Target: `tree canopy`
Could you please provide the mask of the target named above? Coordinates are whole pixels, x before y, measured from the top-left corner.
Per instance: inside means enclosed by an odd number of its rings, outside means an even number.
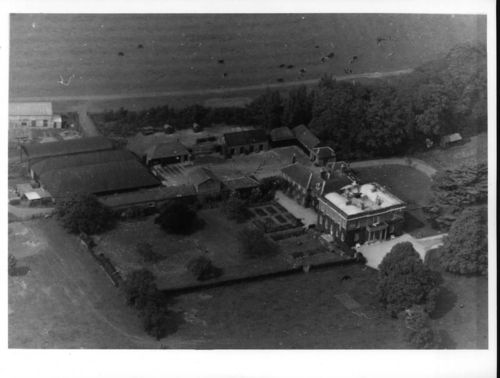
[[[460,274],[473,274],[486,275],[488,271],[488,248],[487,225],[487,208],[483,206],[481,207],[473,207],[465,209],[453,224],[450,230],[440,253],[440,262],[444,269],[450,272]]]
[[[391,315],[395,316],[402,311],[409,308],[413,305],[424,305],[429,314],[434,310],[436,298],[439,292],[439,287],[441,280],[439,273],[433,271],[426,267],[418,254],[410,242],[397,243],[384,258],[379,266],[379,279],[377,288],[380,301]]]
[[[160,210],[160,213],[155,222],[159,224],[165,231],[177,234],[188,234],[194,231],[200,224],[196,211],[182,201],[174,201],[164,205]]]
[[[77,233],[96,234],[107,230],[113,227],[116,219],[114,213],[108,208],[100,203],[95,196],[87,194],[77,194],[67,199],[58,202],[56,210],[56,213],[63,226],[69,231],[73,233]]]

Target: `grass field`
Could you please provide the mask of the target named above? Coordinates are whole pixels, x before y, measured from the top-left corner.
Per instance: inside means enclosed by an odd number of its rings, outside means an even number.
[[[397,70],[413,67],[446,52],[455,44],[474,40],[485,41],[486,17],[461,15],[321,14],[254,14],[224,15],[218,14],[164,15],[116,15],[104,14],[82,15],[16,14],[11,16],[10,41],[10,97],[91,95],[119,93],[123,94],[180,90],[234,87],[259,84],[273,84],[281,77],[285,82],[300,79],[317,79],[326,73],[341,74],[353,55],[359,58],[352,67],[353,73]],[[66,80],[74,74],[69,86],[59,85],[60,75]],[[336,56],[322,63],[320,58],[332,52]],[[378,46],[376,37],[392,37]],[[293,69],[279,68],[280,64],[293,65]],[[305,74],[299,75],[300,68],[306,69]]]
[[[124,299],[89,253],[82,248],[76,237],[68,235],[52,218],[38,221],[23,222],[25,227],[18,227],[9,236],[9,252],[14,254],[18,259],[18,265],[29,268],[29,273],[23,276],[9,277],[9,348],[135,348],[154,347],[159,345],[143,333],[140,322],[135,312],[125,306]],[[15,235],[16,230],[23,235]],[[27,253],[28,246],[31,252]]]

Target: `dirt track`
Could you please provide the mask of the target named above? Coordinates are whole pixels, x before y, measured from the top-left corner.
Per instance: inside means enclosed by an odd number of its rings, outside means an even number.
[[[69,101],[107,101],[125,99],[145,98],[166,97],[189,96],[201,96],[215,94],[219,95],[223,94],[243,92],[257,90],[263,90],[267,88],[278,89],[283,89],[301,85],[313,85],[318,83],[319,79],[308,79],[310,80],[292,81],[283,83],[263,84],[259,84],[247,86],[223,88],[202,89],[179,91],[149,92],[141,93],[121,93],[113,94],[91,95],[60,96],[24,97],[11,98],[10,101],[15,102],[48,101],[56,101],[60,102]],[[396,76],[409,73],[414,70],[410,68],[401,70],[385,72],[373,72],[349,75],[335,76],[333,78],[340,81],[362,79],[374,79],[391,76]]]

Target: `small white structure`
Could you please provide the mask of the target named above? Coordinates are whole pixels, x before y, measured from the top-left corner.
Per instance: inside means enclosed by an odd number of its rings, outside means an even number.
[[[9,129],[32,128],[62,128],[62,119],[60,115],[53,114],[52,103],[48,102],[14,102],[9,104]]]

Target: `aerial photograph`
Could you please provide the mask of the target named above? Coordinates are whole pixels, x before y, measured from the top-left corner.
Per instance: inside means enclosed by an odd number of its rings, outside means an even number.
[[[252,349],[405,350],[430,349],[487,350],[491,344],[488,323],[488,165],[487,14],[353,13],[183,13],[13,13],[9,15],[8,137],[8,349],[108,349],[243,350]]]

